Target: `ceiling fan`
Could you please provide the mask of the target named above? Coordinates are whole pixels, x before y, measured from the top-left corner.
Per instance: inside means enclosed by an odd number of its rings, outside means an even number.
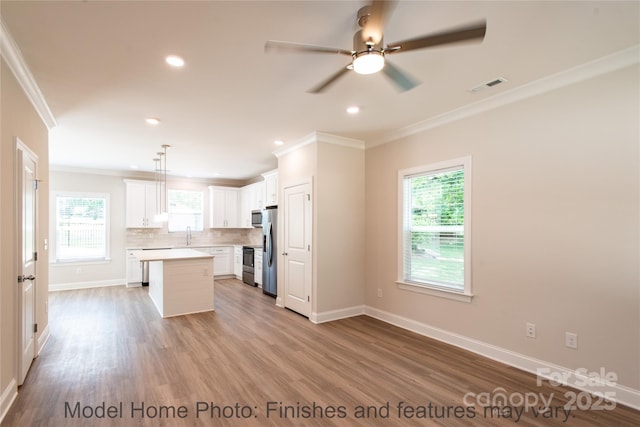
[[[267,41],[265,48],[267,52],[271,51],[282,50],[345,55],[351,57],[351,62],[324,81],[312,88],[309,92],[314,93],[321,93],[350,70],[360,74],[371,74],[381,71],[393,82],[400,91],[407,91],[418,85],[419,82],[386,60],[387,55],[476,39],[483,40],[486,30],[486,21],[477,22],[466,26],[393,43],[383,46],[383,26],[396,1],[373,0],[370,4],[361,8],[357,14],[357,22],[361,29],[354,34],[353,41],[353,50],[349,50],[305,44],[271,40]]]

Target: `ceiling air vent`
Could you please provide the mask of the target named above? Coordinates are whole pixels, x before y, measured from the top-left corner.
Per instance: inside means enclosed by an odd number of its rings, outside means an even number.
[[[482,91],[486,89],[491,88],[500,84],[509,81],[503,77],[499,77],[490,81],[479,85],[468,90],[470,91],[468,92],[475,93]]]

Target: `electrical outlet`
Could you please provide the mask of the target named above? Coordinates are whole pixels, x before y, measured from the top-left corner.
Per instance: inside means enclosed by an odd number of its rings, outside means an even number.
[[[565,345],[570,348],[577,349],[578,347],[578,338],[577,334],[568,332],[566,332],[565,335]]]
[[[378,288],[377,293],[377,297],[381,298],[382,296],[382,289],[380,288]]]
[[[532,338],[536,338],[536,325],[532,323],[526,323],[526,336]]]

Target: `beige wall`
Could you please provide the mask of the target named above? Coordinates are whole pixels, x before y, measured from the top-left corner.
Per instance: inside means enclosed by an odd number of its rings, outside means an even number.
[[[364,150],[328,143],[320,143],[318,147],[318,172],[316,186],[316,211],[318,220],[315,224],[317,276],[316,281],[322,292],[317,293],[317,312],[321,313],[362,305],[364,296],[364,250]]]
[[[318,148],[316,143],[312,143],[303,146],[296,150],[283,155],[278,158],[278,188],[279,193],[278,197],[279,205],[282,206],[284,188],[299,184],[304,180],[310,179],[312,183],[312,190],[313,194],[312,205],[312,218],[314,230],[313,233],[315,236],[316,219],[318,214],[316,199]],[[282,300],[282,304],[284,304],[284,289],[282,281],[284,277],[284,262],[279,249],[277,265],[277,276],[280,282],[277,285],[278,301]],[[314,238],[312,244],[313,248],[312,255],[312,277],[316,277],[317,265],[317,243]],[[278,215],[279,222],[277,239],[281,246],[284,239],[283,214]],[[317,291],[315,286],[312,286],[312,312],[317,312]]]
[[[280,195],[284,188],[298,183],[304,179],[311,178],[313,183],[313,193],[312,316],[321,316],[329,312],[357,307],[361,308],[364,300],[364,278],[362,273],[364,269],[364,150],[323,141],[323,134],[318,134],[317,138],[311,143],[280,157],[278,165]],[[283,262],[278,262],[278,277],[284,277]],[[283,240],[282,227],[280,228],[279,240]]]
[[[15,180],[15,138],[16,136],[38,156],[38,178],[42,180],[37,193],[38,224],[37,247],[40,257],[36,269],[36,321],[39,325],[38,338],[48,326],[48,318],[46,312],[48,277],[47,253],[44,249],[44,239],[48,237],[48,171],[48,131],[3,59],[0,74],[1,93],[0,121],[1,125],[0,142],[0,159],[1,163],[0,182],[1,205],[0,216],[0,376],[0,395],[17,376],[16,367],[16,337],[18,326],[16,319],[17,259],[15,252],[15,230],[17,207],[14,202]]]
[[[122,177],[116,176],[69,172],[51,171],[50,175],[51,187],[51,202],[52,206],[50,222],[51,235],[50,239],[52,247],[50,252],[51,258],[55,258],[55,192],[66,192],[104,193],[109,194],[109,254],[111,259],[105,262],[87,263],[70,263],[55,264],[54,259],[50,259],[51,263],[50,274],[50,285],[73,284],[112,284],[116,283],[124,284],[125,272],[125,186]]]
[[[366,305],[531,357],[572,369],[585,368],[593,371],[602,367],[619,375],[619,384],[640,390],[639,216],[639,69],[634,66],[578,83],[367,150],[366,155]],[[472,155],[472,266],[473,302],[466,303],[400,290],[394,282],[397,278],[397,170],[468,155]],[[578,350],[564,347],[565,330],[579,334]],[[525,322],[536,323],[538,339],[525,338]],[[377,298],[377,289],[382,289],[383,298]]]

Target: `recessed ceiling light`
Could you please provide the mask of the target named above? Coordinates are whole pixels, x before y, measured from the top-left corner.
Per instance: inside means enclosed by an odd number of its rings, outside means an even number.
[[[346,109],[347,113],[351,114],[355,114],[359,113],[360,109],[358,106],[351,106]]]
[[[182,67],[186,64],[185,63],[184,59],[178,56],[174,55],[170,55],[165,58],[166,63],[174,67]]]
[[[145,119],[145,122],[150,125],[155,126],[159,124],[160,122],[159,118],[149,117]]]
[[[280,146],[284,144],[284,141],[282,140],[276,140],[275,139],[274,144]]]

